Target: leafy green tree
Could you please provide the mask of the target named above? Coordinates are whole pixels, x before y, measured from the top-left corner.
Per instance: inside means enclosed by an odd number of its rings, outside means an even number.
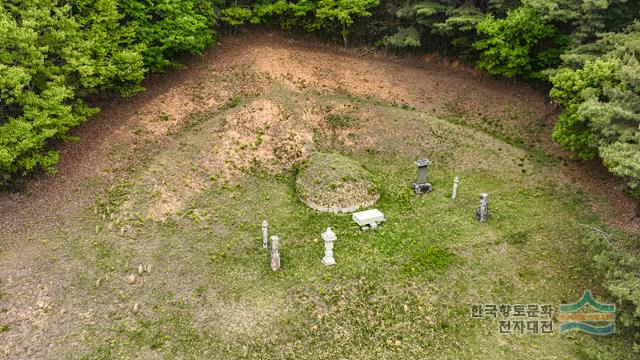
[[[257,24],[275,22],[277,18],[281,17],[285,13],[290,10],[290,5],[284,0],[275,0],[275,1],[264,0],[262,1],[258,1],[254,4],[253,11],[253,16],[250,23]]]
[[[546,23],[536,15],[532,9],[527,7],[520,7],[507,13],[507,17],[503,19],[496,19],[492,15],[477,25],[478,34],[482,37],[474,45],[481,53],[477,66],[494,75],[502,75],[506,77],[523,76],[527,78],[538,78],[543,76],[540,71],[558,63],[566,40],[552,25]]]
[[[50,139],[66,139],[66,133],[96,111],[85,106],[78,98],[101,91],[117,91],[123,93],[133,91],[144,74],[142,58],[137,47],[132,44],[129,30],[120,26],[116,2],[108,0],[93,2],[78,1],[60,6],[55,0],[27,0],[22,1],[8,1],[0,5],[0,36],[3,40],[0,44],[0,183],[6,183],[15,175],[24,175],[37,168],[51,170],[57,159],[57,152],[45,149]]]
[[[77,43],[72,44],[71,48],[61,51],[61,56],[64,61],[63,67],[66,71],[67,82],[77,88],[76,95],[81,97],[107,90],[114,90],[122,94],[130,94],[141,89],[137,84],[144,78],[145,71],[142,54],[144,47],[135,43],[135,30],[132,26],[122,23],[123,15],[118,12],[118,2],[114,0],[77,0],[70,2],[72,19],[77,23],[78,27],[74,30],[79,38]],[[52,38],[48,46],[61,45],[65,43]]]
[[[127,95],[140,90],[139,84],[148,68],[159,70],[168,65],[173,65],[180,54],[201,52],[212,39],[213,11],[210,2],[203,0],[158,0],[152,1],[130,0],[73,0],[62,2],[55,0],[6,0],[0,4],[0,76],[0,185],[5,184],[16,176],[23,176],[36,169],[52,170],[59,154],[47,147],[52,140],[68,138],[67,132],[99,110],[85,106],[83,99],[111,92]]]
[[[249,9],[236,6],[232,7],[226,8],[221,10],[221,21],[222,21],[232,26],[242,25],[248,22],[253,18],[253,12]]]
[[[473,48],[473,43],[476,38],[475,34],[477,26],[486,18],[486,14],[479,8],[468,3],[465,5],[449,9],[446,14],[446,19],[441,22],[434,23],[432,26],[432,34],[447,38],[452,47],[462,56],[469,59]]]
[[[119,4],[124,14],[124,22],[135,29],[136,43],[143,45],[144,64],[152,71],[159,71],[168,66],[176,66],[178,57],[184,54],[200,54],[213,40],[213,28],[215,17],[211,3],[205,0],[120,0]]]
[[[351,26],[357,18],[372,16],[371,9],[379,5],[379,0],[299,0],[295,2],[288,2],[284,0],[264,0],[238,5],[236,2],[221,10],[221,20],[226,23],[235,26],[243,25],[247,23],[258,24],[263,24],[276,21],[283,29],[291,29],[296,28],[302,31],[311,32],[322,31],[328,33],[338,33],[346,45]]]
[[[554,140],[573,152],[578,157],[584,159],[592,158],[598,154],[598,143],[596,133],[583,106],[588,102],[599,101],[604,97],[604,89],[610,89],[620,86],[620,81],[617,75],[620,67],[619,61],[615,59],[603,59],[594,61],[588,61],[582,69],[574,70],[565,68],[550,78],[553,87],[550,93],[554,100],[563,106],[564,110],[556,124],[553,136]]]
[[[552,24],[569,36],[571,45],[577,45],[591,43],[597,40],[599,33],[608,32],[620,32],[634,21],[637,16],[640,5],[638,1],[619,0],[522,0],[522,5],[531,9],[546,22]]]
[[[413,47],[421,47],[421,35],[418,30],[414,27],[400,27],[397,32],[393,35],[387,36],[384,41],[386,45],[388,45],[400,48]]]
[[[333,24],[338,23],[340,27],[340,31],[345,47],[347,44],[347,36],[349,33],[349,28],[353,23],[355,17],[366,17],[371,16],[370,8],[379,5],[379,0],[319,0],[316,11],[316,21],[321,29],[329,27]]]
[[[598,33],[609,32],[616,32],[620,31],[631,22],[632,22],[637,14],[639,4],[637,1],[621,0],[583,0],[575,3],[580,5],[577,18],[574,22],[575,29],[572,35],[575,43],[583,44],[595,41]]]
[[[287,12],[280,18],[280,25],[285,29],[290,29],[297,28],[303,31],[312,32],[320,29],[319,24],[315,20],[315,12],[317,8],[317,1],[309,0],[300,0],[296,2],[289,2],[287,5]]]

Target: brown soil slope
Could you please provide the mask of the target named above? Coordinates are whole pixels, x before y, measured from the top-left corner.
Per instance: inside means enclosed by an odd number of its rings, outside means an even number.
[[[517,135],[528,136],[535,144],[554,156],[567,156],[548,139],[555,109],[542,92],[521,85],[480,77],[477,72],[454,63],[444,63],[429,57],[397,60],[387,56],[369,53],[362,57],[359,49],[347,50],[315,43],[295,41],[273,33],[260,32],[226,39],[210,49],[201,57],[194,57],[186,60],[186,68],[152,76],[143,83],[147,90],[132,98],[114,100],[102,105],[102,111],[74,132],[81,140],[60,145],[61,160],[56,174],[42,176],[30,182],[23,192],[0,194],[0,220],[4,231],[17,231],[32,221],[42,224],[42,219],[63,220],[65,214],[86,203],[92,190],[91,179],[110,177],[109,168],[126,165],[127,158],[110,159],[109,154],[117,148],[134,147],[146,141],[161,141],[162,137],[185,120],[188,114],[202,108],[215,109],[222,107],[233,97],[258,91],[266,82],[264,78],[254,79],[252,88],[238,88],[230,76],[247,76],[243,69],[264,74],[265,78],[276,78],[296,88],[341,91],[436,111],[449,111],[452,106],[479,119],[496,118]],[[558,175],[574,179],[591,194],[593,203],[604,207],[613,224],[631,227],[639,226],[633,216],[634,204],[622,191],[621,183],[607,174],[598,163],[568,163],[566,173]]]

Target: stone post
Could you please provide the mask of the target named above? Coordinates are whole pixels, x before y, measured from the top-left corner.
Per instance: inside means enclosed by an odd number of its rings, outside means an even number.
[[[325,255],[322,260],[322,263],[326,266],[334,265],[336,264],[335,260],[333,256],[333,243],[337,238],[336,234],[332,231],[329,226],[323,234],[322,232],[322,237],[325,243]]]
[[[268,245],[268,222],[267,220],[263,220],[262,223],[262,235],[263,245],[263,249],[266,249]]]
[[[271,236],[271,243],[270,262],[270,266],[273,271],[275,271],[279,270],[280,266],[279,244],[279,237],[277,236]]]
[[[477,221],[482,222],[486,222],[488,217],[488,196],[490,196],[486,193],[481,193],[480,196],[480,203],[476,214],[477,220]]]
[[[453,178],[455,179],[454,180],[452,194],[451,198],[456,200],[457,194],[459,183],[459,177],[457,176]]]

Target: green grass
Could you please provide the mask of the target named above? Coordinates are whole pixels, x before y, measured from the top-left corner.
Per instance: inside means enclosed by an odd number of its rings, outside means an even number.
[[[349,216],[315,212],[298,201],[293,171],[270,175],[259,166],[231,179],[209,170],[204,162],[211,144],[224,138],[225,117],[251,103],[255,98],[232,99],[221,111],[199,113],[157,151],[146,153],[133,169],[122,170],[123,179],[104,189],[95,204],[77,217],[74,231],[59,231],[48,238],[51,255],[63,253],[81,268],[58,304],[94,314],[80,319],[49,355],[53,358],[107,359],[112,358],[324,358],[543,359],[632,359],[626,334],[603,337],[581,335],[525,336],[500,336],[495,321],[470,319],[471,303],[571,303],[587,288],[600,299],[608,299],[593,272],[591,256],[582,240],[590,231],[579,224],[598,224],[598,215],[589,209],[579,191],[550,175],[560,167],[552,158],[538,161],[539,155],[460,125],[441,120],[419,110],[335,94],[298,93],[276,85],[262,96],[281,105],[285,115],[302,122],[299,109],[303,101],[358,103],[349,116],[366,122],[352,144],[331,133],[350,130],[339,118],[324,129],[315,128],[314,149],[344,154],[370,171],[382,196],[376,205],[388,218],[377,230],[361,232]],[[270,233],[281,238],[282,270],[274,273],[268,267],[268,253],[261,247],[260,222],[268,218]],[[162,184],[182,200],[175,212],[155,221],[144,212],[159,201],[158,189],[149,184]],[[409,188],[415,177],[414,159],[427,156],[433,161],[429,177],[435,191],[416,197]],[[321,232],[330,225],[337,234],[334,251],[337,266],[323,267]],[[476,223],[475,212],[481,191],[490,193],[490,217],[487,224]],[[153,264],[153,270],[129,285],[125,278],[143,264]],[[457,200],[450,199],[453,176],[462,179]],[[141,304],[138,313],[131,311],[134,303]]]

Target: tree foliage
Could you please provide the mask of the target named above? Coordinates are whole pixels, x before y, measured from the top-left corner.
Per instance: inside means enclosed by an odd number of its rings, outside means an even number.
[[[36,168],[52,169],[52,165],[57,161],[57,152],[44,148],[49,140],[63,138],[68,130],[80,123],[96,110],[87,107],[77,99],[76,94],[90,94],[99,90],[112,90],[125,92],[140,81],[144,74],[142,58],[132,39],[130,29],[118,25],[120,18],[115,1],[81,2],[59,6],[54,0],[31,0],[7,2],[0,6],[0,36],[3,40],[0,44],[0,182],[7,182],[14,173],[23,174]]]
[[[339,23],[341,27],[339,31],[345,45],[347,44],[347,36],[349,32],[349,28],[353,23],[355,17],[367,17],[371,15],[369,9],[379,4],[379,0],[319,0],[316,12],[316,21],[320,28],[326,28],[332,24]]]
[[[521,76],[528,78],[538,78],[542,76],[540,72],[557,63],[565,43],[565,37],[561,36],[554,26],[537,17],[532,9],[527,7],[520,7],[509,12],[505,19],[499,19],[489,16],[476,26],[481,39],[475,42],[474,46],[481,51],[477,66],[494,75],[502,75],[506,77]]]
[[[179,56],[185,54],[199,54],[213,41],[213,35],[214,13],[211,4],[205,0],[151,0],[147,1],[135,0],[120,0],[119,3],[125,16],[124,23],[135,29],[136,43],[144,45],[142,52],[146,66],[153,71],[158,71],[168,66],[173,66],[177,65],[176,61]]]
[[[396,12],[396,16],[402,21],[403,25],[395,35],[385,37],[385,44],[398,48],[415,47],[421,47],[425,49],[441,51],[445,53],[456,53],[467,57],[472,49],[471,43],[476,39],[476,27],[485,17],[489,6],[481,1],[431,0],[430,1],[410,2],[400,8]]]
[[[247,24],[263,24],[278,23],[283,29],[296,29],[301,31],[310,32],[322,31],[328,33],[338,34],[346,44],[351,25],[357,18],[372,16],[371,9],[379,5],[379,0],[301,0],[289,2],[284,0],[263,0],[239,5],[237,3],[229,4],[222,3],[221,20],[229,25],[236,26]]]
[[[385,38],[385,44],[388,45],[400,48],[413,47],[419,47],[422,45],[421,41],[421,37],[419,31],[414,27],[400,27],[396,33]]]
[[[566,68],[561,70],[550,79],[554,86],[551,92],[551,96],[564,107],[564,111],[557,122],[553,136],[556,141],[575,153],[579,157],[585,159],[593,158],[598,152],[598,143],[595,130],[589,120],[591,111],[588,111],[588,104],[595,104],[605,99],[605,89],[612,89],[620,86],[620,81],[617,75],[621,64],[617,59],[599,59],[594,61],[588,61],[583,68],[575,70]]]
[[[67,138],[66,133],[98,110],[86,106],[82,99],[107,92],[129,95],[141,89],[139,84],[148,68],[156,71],[173,64],[179,55],[201,51],[212,39],[211,25],[213,20],[212,9],[208,3],[195,0],[167,0],[157,1],[75,0],[62,3],[54,0],[11,0],[0,3],[0,81],[0,185],[9,181],[16,175],[24,175],[39,168],[51,171],[58,158],[57,152],[46,147],[53,140]]]
[[[581,158],[592,158],[599,155],[610,171],[626,180],[629,190],[640,196],[640,24],[636,23],[623,32],[602,34],[596,42],[573,49],[565,58],[566,66],[550,78],[553,85],[551,96],[565,108],[557,123],[553,138]]]

